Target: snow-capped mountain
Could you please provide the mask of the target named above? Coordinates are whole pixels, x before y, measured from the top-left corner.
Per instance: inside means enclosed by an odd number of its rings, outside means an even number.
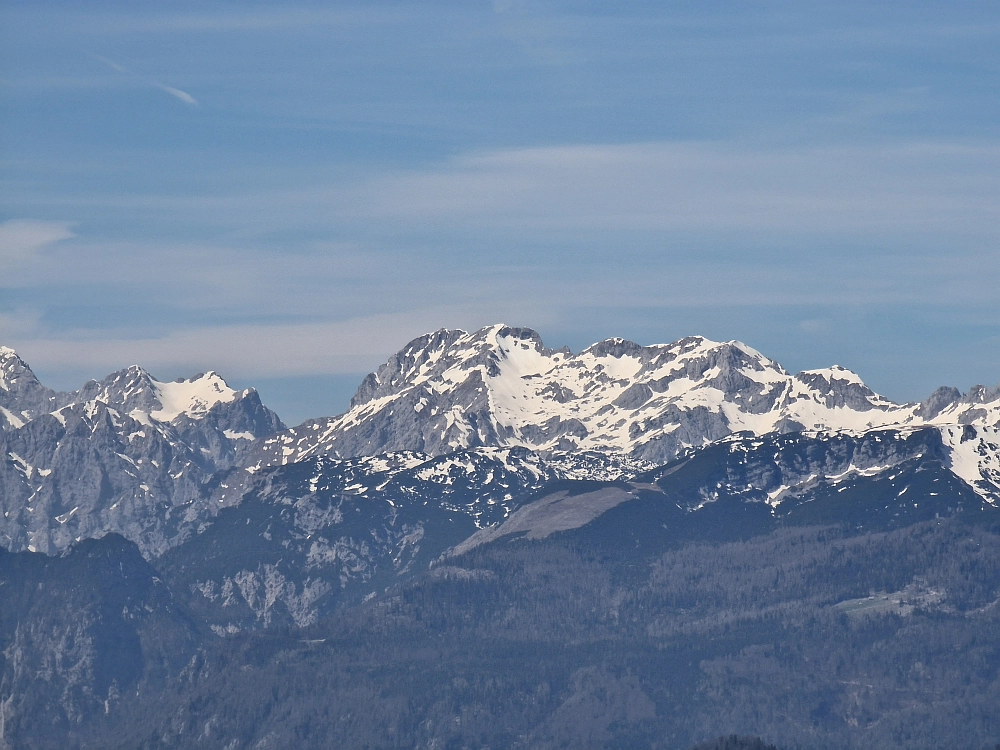
[[[45,388],[12,349],[0,349],[0,466],[1,538],[6,548],[56,552],[77,541],[115,531],[136,542],[147,557],[157,556],[208,525],[220,509],[241,503],[248,492],[258,493],[268,469],[322,457],[337,476],[358,475],[352,485],[318,484],[308,492],[325,491],[395,508],[429,502],[449,513],[460,513],[477,528],[504,522],[527,493],[557,480],[627,481],[694,448],[710,445],[733,435],[802,434],[863,434],[883,428],[937,427],[953,473],[990,503],[995,503],[1000,450],[990,430],[1000,425],[1000,389],[974,388],[967,394],[943,387],[921,404],[896,404],[870,391],[856,374],[839,367],[793,374],[740,342],[717,343],[695,336],[671,344],[644,347],[618,338],[600,342],[578,354],[545,348],[536,332],[496,325],[473,333],[445,330],[417,338],[362,383],[347,414],[286,429],[252,389],[237,392],[213,372],[170,383],[158,381],[140,367],[130,367],[68,394]]]
[[[4,422],[0,431],[0,538],[7,549],[56,552],[75,542],[114,531],[133,539],[147,555],[157,554],[212,516],[223,503],[212,499],[217,473],[233,466],[242,450],[256,439],[284,428],[277,416],[262,405],[255,390],[234,391],[216,374],[210,373],[171,383],[159,382],[139,367],[131,367],[69,393],[58,393],[41,385],[30,369],[12,349],[0,349],[0,407]]]
[[[496,325],[474,332],[443,330],[417,338],[363,381],[345,415],[311,421],[257,443],[248,466],[291,463],[312,455],[356,456],[408,450],[436,455],[478,446],[521,446],[545,453],[587,450],[621,454],[662,464],[687,447],[703,445],[744,430],[759,434],[805,430],[867,430],[891,425],[950,424],[1000,425],[1000,389],[975,388],[965,395],[952,388],[941,388],[922,404],[896,404],[870,390],[854,372],[838,366],[792,374],[745,344],[691,337],[666,345],[643,346],[621,339],[604,340],[578,353],[547,349],[536,331]]]

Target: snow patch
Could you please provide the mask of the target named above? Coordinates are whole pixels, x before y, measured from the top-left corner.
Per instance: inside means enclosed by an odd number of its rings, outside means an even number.
[[[215,404],[233,402],[240,393],[229,387],[223,379],[213,371],[200,376],[178,382],[165,383],[152,380],[161,408],[150,413],[151,417],[159,421],[170,422],[183,414],[193,419],[203,418]]]
[[[15,429],[18,429],[24,426],[25,422],[4,407],[0,406],[0,412],[11,426]]]

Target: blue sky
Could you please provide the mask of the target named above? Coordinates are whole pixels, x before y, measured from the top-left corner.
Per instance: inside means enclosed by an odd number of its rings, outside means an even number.
[[[135,361],[165,379],[215,368],[236,385],[254,385],[287,422],[341,411],[360,378],[415,335],[441,327],[473,328],[499,321],[537,328],[549,345],[577,348],[613,335],[653,344],[696,333],[723,340],[741,339],[794,370],[840,363],[857,371],[875,389],[896,400],[919,400],[940,384],[997,383],[1000,372],[1000,9],[984,2],[830,3],[557,2],[257,3],[81,3],[7,0],[0,19],[0,342],[16,347],[48,384],[67,389]]]

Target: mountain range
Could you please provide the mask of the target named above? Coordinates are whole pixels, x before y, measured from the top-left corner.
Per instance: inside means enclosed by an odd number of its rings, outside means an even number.
[[[954,388],[941,387],[922,403],[896,404],[870,390],[856,373],[839,366],[790,374],[778,364],[738,341],[719,343],[695,336],[666,345],[642,346],[619,338],[599,342],[578,353],[547,349],[536,331],[497,324],[473,333],[446,329],[415,339],[363,381],[344,416],[312,420],[255,445],[250,466],[289,463],[311,455],[358,456],[410,449],[435,455],[468,448],[521,446],[543,453],[593,450],[658,463],[673,459],[683,448],[703,445],[736,432],[766,433],[811,430],[864,430],[891,425],[962,424],[1000,427],[1000,388],[974,387],[964,395]]]
[[[44,387],[14,350],[0,347],[0,547],[0,582],[10,612],[0,620],[0,733],[31,747],[57,747],[71,733],[85,746],[107,746],[118,734],[122,747],[200,746],[267,747],[300,740],[265,740],[276,724],[255,717],[226,725],[236,703],[223,703],[190,726],[175,717],[215,703],[206,685],[249,706],[257,688],[242,683],[232,648],[301,650],[303,644],[360,642],[356,656],[394,674],[393,639],[415,644],[398,665],[436,643],[431,621],[462,634],[447,659],[466,660],[480,637],[543,644],[614,642],[638,659],[633,677],[581,659],[578,671],[529,679],[559,686],[543,718],[508,706],[503,721],[526,721],[523,737],[481,729],[497,744],[528,747],[601,746],[624,731],[665,731],[663,685],[640,665],[688,632],[717,640],[727,658],[749,660],[740,643],[763,643],[766,618],[794,631],[803,616],[825,625],[803,653],[814,659],[831,633],[857,630],[855,613],[946,618],[941,628],[990,626],[1000,599],[990,536],[1000,527],[1000,388],[939,389],[922,403],[896,404],[870,390],[856,374],[839,366],[793,374],[744,344],[693,337],[654,347],[611,338],[577,353],[547,349],[533,330],[496,325],[471,333],[446,329],[415,339],[362,382],[346,414],[286,427],[252,389],[234,391],[215,372],[167,383],[134,366],[65,394]],[[706,609],[693,588],[685,605],[663,604],[663,568],[692,553],[703,569],[726,544],[733,558],[824,559],[836,575],[775,564],[773,604],[723,598]],[[445,726],[379,724],[356,735],[331,729],[311,747],[352,737],[377,746],[439,746],[444,737],[468,737],[448,712]],[[757,719],[719,729],[776,731],[783,738],[846,747],[860,714],[846,702],[824,736]],[[599,708],[608,719],[586,739],[563,718]],[[316,678],[314,658],[341,674],[309,649],[291,658],[307,683]],[[681,722],[671,745],[707,738],[707,732]],[[905,720],[886,707],[871,715],[885,728]],[[843,680],[831,670],[816,678],[839,696]],[[979,540],[959,560],[946,551],[966,538]],[[156,727],[154,741],[127,733],[147,724]],[[450,591],[460,598],[441,603],[423,591]],[[817,574],[819,587],[806,596],[802,581]],[[737,581],[747,562],[734,562],[728,576]],[[708,691],[703,672],[684,678]],[[376,656],[371,644],[392,631]],[[733,688],[714,676],[711,690]],[[908,550],[897,565],[889,549]],[[290,707],[274,694],[267,705]]]
[[[1000,388],[977,386],[965,393],[941,387],[922,403],[896,404],[870,390],[855,373],[838,366],[792,374],[741,342],[717,343],[697,336],[647,348],[621,339],[608,339],[578,353],[547,349],[533,330],[496,325],[471,333],[446,329],[415,339],[362,382],[347,413],[286,428],[251,389],[235,391],[213,372],[166,384],[135,365],[65,394],[44,387],[14,350],[0,347],[0,466],[1,538],[8,549],[54,553],[82,540],[114,531],[134,541],[149,559],[201,532],[221,508],[239,504],[260,471],[317,457],[334,460],[404,453],[412,454],[398,465],[408,468],[457,451],[521,448],[531,452],[546,478],[606,479],[625,478],[732,435],[864,433],[873,429],[938,427],[950,469],[992,503],[1000,486],[993,435],[1000,426]],[[954,425],[984,429],[980,443],[956,436]]]

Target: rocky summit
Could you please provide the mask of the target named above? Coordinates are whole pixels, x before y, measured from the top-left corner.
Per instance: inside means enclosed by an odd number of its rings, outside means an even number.
[[[218,474],[238,465],[240,456],[254,440],[274,433],[285,427],[274,413],[263,406],[255,390],[234,391],[214,372],[171,383],[157,381],[140,367],[132,367],[84,385],[78,392],[57,393],[41,385],[28,366],[9,348],[0,349],[0,412],[5,417],[0,439],[0,506],[0,538],[8,549],[55,553],[78,541],[116,531],[137,543],[146,555],[157,555],[216,513],[219,501],[211,499]]]

